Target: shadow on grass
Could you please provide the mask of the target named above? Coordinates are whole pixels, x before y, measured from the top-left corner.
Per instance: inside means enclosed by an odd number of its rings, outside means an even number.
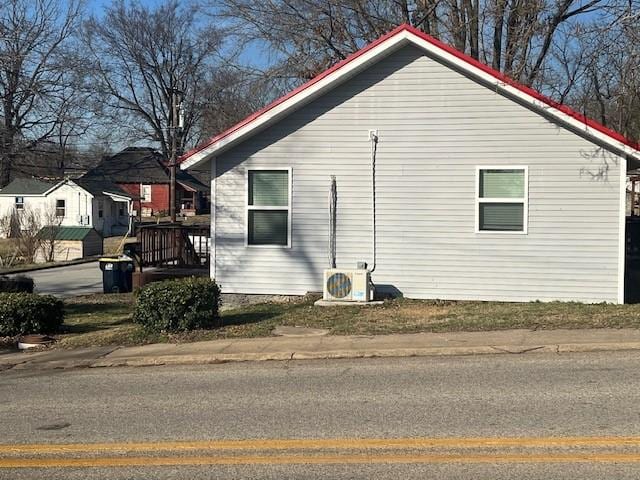
[[[88,333],[111,329],[119,326],[132,324],[132,319],[128,317],[113,321],[99,321],[90,323],[88,322],[73,324],[64,323],[61,327],[59,333],[68,334],[77,334]]]
[[[133,305],[129,303],[117,302],[105,303],[101,304],[89,303],[69,303],[65,304],[65,315],[70,316],[91,315],[95,314],[104,315],[106,314],[119,315],[125,314],[133,310]]]

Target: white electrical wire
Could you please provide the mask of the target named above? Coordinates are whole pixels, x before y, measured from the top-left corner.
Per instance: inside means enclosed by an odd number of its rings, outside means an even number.
[[[371,171],[372,179],[371,177],[372,185],[372,254],[373,258],[372,267],[370,273],[374,272],[376,268],[376,212],[376,178],[375,167],[378,139],[377,133],[373,132],[370,132],[371,148]]]

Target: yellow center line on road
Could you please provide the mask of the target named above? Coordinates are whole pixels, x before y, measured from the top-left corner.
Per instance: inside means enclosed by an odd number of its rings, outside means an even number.
[[[0,445],[0,455],[15,454],[81,453],[105,452],[109,451],[128,452],[193,451],[202,450],[297,450],[346,449],[408,449],[431,448],[470,448],[513,447],[528,448],[563,447],[588,447],[609,446],[613,447],[634,446],[640,447],[640,437],[487,437],[483,438],[353,438],[317,439],[285,439],[185,441],[150,442],[81,443],[59,444],[8,444]]]
[[[588,454],[572,454],[565,454],[429,454],[341,455],[301,455],[259,456],[253,455],[245,456],[143,457],[82,458],[22,458],[0,459],[0,468],[65,468],[110,467],[133,467],[223,465],[251,465],[340,464],[392,464],[493,463],[640,463],[640,454]]]

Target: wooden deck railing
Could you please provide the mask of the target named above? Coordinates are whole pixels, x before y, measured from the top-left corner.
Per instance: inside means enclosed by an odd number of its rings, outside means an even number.
[[[207,267],[209,263],[209,245],[210,229],[208,225],[153,224],[139,226],[136,230],[137,243],[135,252],[140,267],[167,267],[171,266],[188,267]]]

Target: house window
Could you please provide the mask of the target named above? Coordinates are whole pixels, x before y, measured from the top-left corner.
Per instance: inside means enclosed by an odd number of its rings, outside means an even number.
[[[477,173],[476,222],[476,232],[527,233],[528,203],[528,167],[478,167]]]
[[[15,209],[18,210],[23,210],[24,208],[24,197],[15,197]]]
[[[63,199],[58,199],[57,201],[56,199],[56,204],[55,213],[56,217],[64,218],[65,217],[66,209],[65,200]]]
[[[147,185],[141,184],[141,189],[140,196],[142,201],[145,202],[151,202],[151,185]]]
[[[104,214],[104,201],[102,200],[98,200],[98,218],[103,218]]]
[[[290,238],[291,224],[290,220],[291,198],[291,169],[279,169],[259,170],[248,170],[247,177],[247,230],[246,243],[250,246],[290,246]]]
[[[119,206],[118,215],[121,217],[125,216],[125,208],[123,203],[122,202],[118,202]]]

